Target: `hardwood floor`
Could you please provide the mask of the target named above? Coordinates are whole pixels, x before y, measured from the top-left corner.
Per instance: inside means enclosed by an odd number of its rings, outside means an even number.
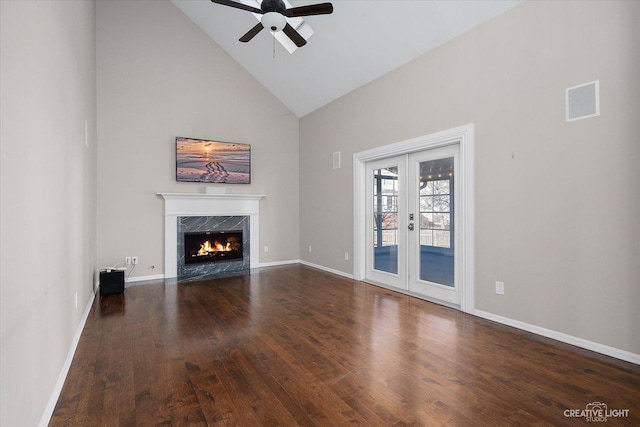
[[[482,426],[589,425],[585,418],[566,417],[567,410],[584,410],[589,403],[604,402],[610,410],[628,409],[628,417],[608,417],[606,425],[640,425],[640,367],[377,287],[347,279],[304,266],[297,265],[264,269],[256,274],[182,284],[160,282],[129,287],[124,294],[96,298],[51,421],[51,426],[145,426],[149,425],[334,426],[353,424],[377,426],[434,425]]]

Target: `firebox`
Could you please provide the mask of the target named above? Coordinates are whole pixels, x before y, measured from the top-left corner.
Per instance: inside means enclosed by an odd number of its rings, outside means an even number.
[[[242,245],[243,239],[243,235],[242,230],[235,230],[231,231],[193,232],[184,233],[185,264],[227,261],[239,259],[243,260],[243,249]]]

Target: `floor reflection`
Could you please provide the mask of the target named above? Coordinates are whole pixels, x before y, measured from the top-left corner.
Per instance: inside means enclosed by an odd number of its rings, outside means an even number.
[[[116,315],[124,315],[126,310],[126,297],[124,293],[118,293],[102,296],[98,296],[99,300],[99,313],[101,317],[113,316]]]

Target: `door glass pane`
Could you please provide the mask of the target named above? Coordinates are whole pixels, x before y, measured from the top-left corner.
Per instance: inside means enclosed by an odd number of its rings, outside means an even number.
[[[419,190],[420,202],[419,232],[420,258],[420,279],[448,286],[454,286],[454,266],[453,221],[454,210],[453,201],[454,157],[422,162],[420,164]]]
[[[398,270],[398,169],[397,166],[373,170],[373,190],[374,194],[373,201],[373,231],[374,260],[373,265],[375,270],[397,274]]]

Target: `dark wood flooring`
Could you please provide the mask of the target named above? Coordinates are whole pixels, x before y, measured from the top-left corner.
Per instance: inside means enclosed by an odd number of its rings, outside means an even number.
[[[255,274],[188,283],[160,282],[129,287],[124,294],[96,298],[50,424],[54,426],[152,426],[160,425],[319,426],[362,425],[366,426],[445,425],[470,426],[595,425],[584,418],[568,418],[566,410],[583,410],[595,402],[605,403],[609,410],[629,410],[627,417],[608,417],[606,425],[640,425],[640,367],[384,289],[303,266],[296,265],[263,269]]]

